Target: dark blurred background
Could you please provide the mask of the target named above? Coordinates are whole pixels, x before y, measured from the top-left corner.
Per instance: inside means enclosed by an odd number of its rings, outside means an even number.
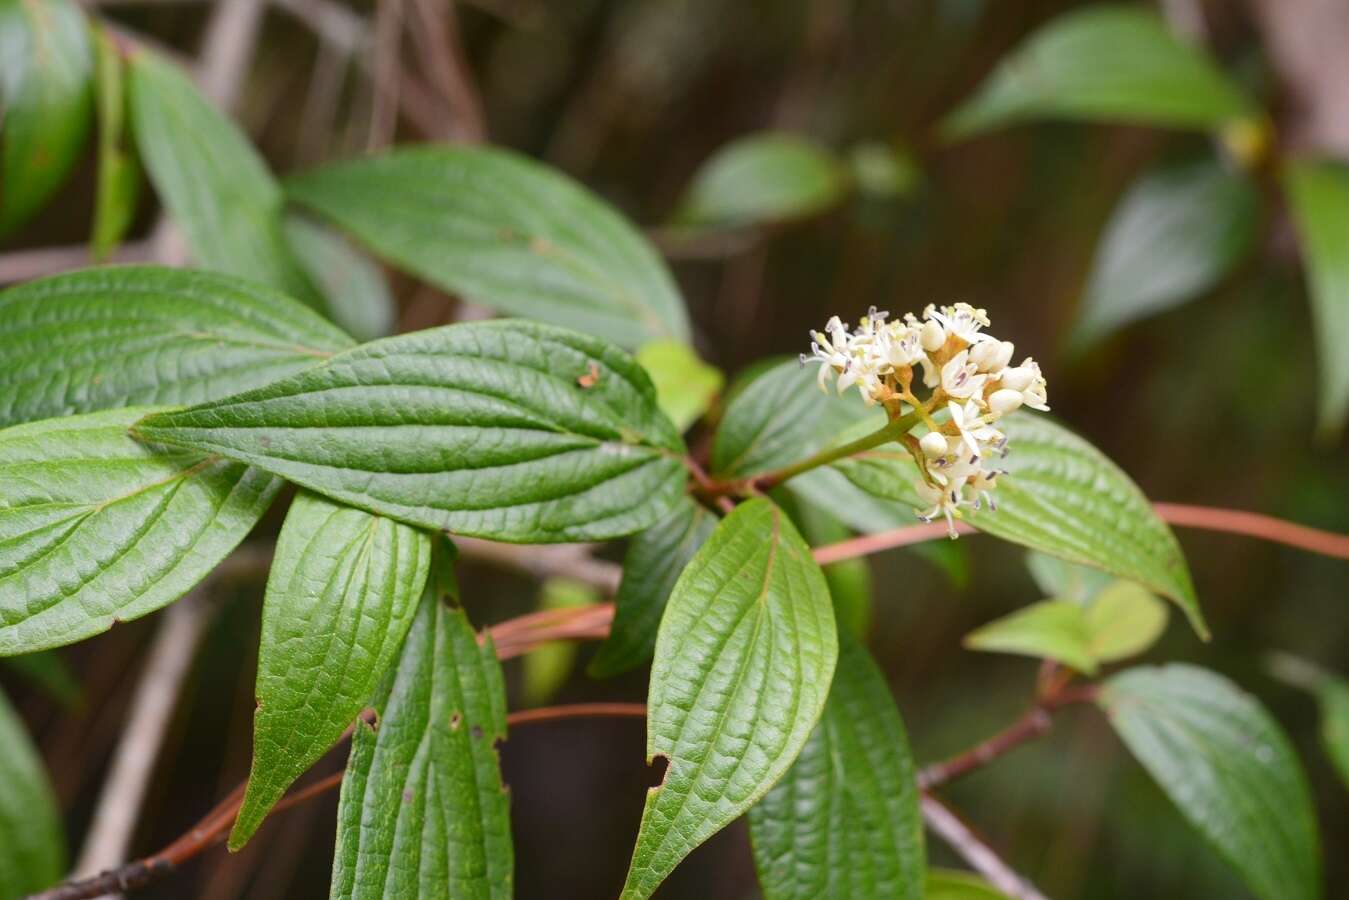
[[[1125,188],[1143,170],[1211,153],[1207,137],[1139,128],[1033,123],[948,147],[933,139],[933,124],[978,84],[1007,49],[1072,3],[977,0],[682,0],[476,0],[458,5],[459,30],[493,140],[546,160],[584,181],[645,227],[665,221],[698,165],[733,137],[768,128],[801,132],[840,149],[868,139],[904,148],[922,172],[917,186],[897,198],[860,197],[722,258],[674,261],[706,359],[732,374],[763,355],[796,353],[831,313],[854,319],[873,304],[896,313],[960,299],[989,309],[997,333],[1043,363],[1055,413],[1121,464],[1152,498],[1254,510],[1349,533],[1349,461],[1342,445],[1314,441],[1316,378],[1309,310],[1290,226],[1281,210],[1266,218],[1255,253],[1214,291],[1173,311],[1135,324],[1075,359],[1062,352],[1104,224]],[[945,792],[996,849],[1053,897],[1242,897],[1247,893],[1126,753],[1093,709],[1064,713],[1050,735]],[[1349,878],[1349,796],[1318,747],[1313,701],[1269,677],[1264,655],[1283,649],[1349,674],[1349,566],[1240,537],[1180,532],[1214,640],[1204,645],[1177,618],[1147,660],[1188,660],[1223,672],[1260,697],[1295,739],[1316,796],[1331,897]],[[1016,548],[978,535],[958,542],[954,566],[943,571],[921,554],[899,550],[874,558],[875,610],[871,646],[888,677],[921,761],[948,756],[999,729],[1023,710],[1036,673],[1034,661],[965,652],[960,637],[976,626],[1040,597]],[[643,725],[635,720],[538,724],[517,729],[501,753],[512,796],[520,898],[612,898],[622,881],[650,775],[643,762]],[[139,856],[172,840],[248,773],[261,584],[244,584],[221,611],[191,672],[132,845]],[[157,618],[152,616],[61,652],[83,684],[83,703],[66,711],[5,670],[0,678],[35,733],[66,813],[71,845],[78,848]],[[316,135],[300,127],[320,48],[312,27],[271,8],[238,99],[237,116],[278,172],[360,151],[364,133],[355,125],[370,97],[357,72],[346,79],[331,127]],[[336,795],[278,814],[244,853],[207,852],[144,897],[326,897]],[[1318,77],[1334,80],[1340,60],[1324,58],[1323,73],[1280,57],[1278,6],[1316,8],[1317,3],[1203,3],[1210,50],[1275,111],[1286,139],[1335,142],[1317,129]],[[740,823],[695,852],[660,892],[665,899],[757,897],[746,832]],[[187,56],[196,52],[210,3],[102,3],[98,12]],[[474,622],[488,624],[534,608],[537,583],[470,564],[460,576]],[[40,219],[21,233],[21,244],[77,243],[87,233],[92,157]],[[450,320],[455,301],[404,277],[394,276],[402,330]],[[646,671],[600,683],[583,676],[588,646],[555,700],[644,699]],[[506,664],[514,705],[520,705],[520,661]],[[426,140],[418,121],[402,120],[398,140]],[[158,206],[144,197],[138,229],[148,230]],[[930,841],[933,861],[958,864],[942,846]],[[371,4],[349,5],[359,22],[373,17]],[[338,771],[345,755],[337,751],[317,771]],[[279,527],[281,503],[261,528]],[[409,43],[404,65],[419,66]]]

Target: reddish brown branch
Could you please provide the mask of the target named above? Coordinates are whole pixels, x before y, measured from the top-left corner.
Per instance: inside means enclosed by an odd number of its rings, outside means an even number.
[[[521,710],[510,713],[507,718],[508,725],[512,726],[572,718],[595,718],[646,717],[646,705],[642,703],[622,702],[592,702]]]
[[[1015,900],[1045,900],[1044,896],[1031,882],[1009,867],[974,831],[954,810],[932,795],[924,793],[922,797],[922,812],[926,824],[990,883],[1000,891]]]
[[[1349,559],[1349,536],[1309,527],[1262,514],[1237,510],[1173,503],[1155,503],[1154,508],[1160,517],[1172,525],[1243,535],[1298,548],[1338,559]]]

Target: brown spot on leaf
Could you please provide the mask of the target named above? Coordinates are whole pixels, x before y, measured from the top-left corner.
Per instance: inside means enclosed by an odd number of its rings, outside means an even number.
[[[599,382],[600,374],[598,364],[593,360],[588,363],[588,371],[577,378],[577,382],[580,387],[584,389],[591,389]]]

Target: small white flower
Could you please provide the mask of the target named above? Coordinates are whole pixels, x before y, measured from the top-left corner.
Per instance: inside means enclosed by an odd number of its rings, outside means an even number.
[[[952,422],[957,428],[962,439],[975,461],[983,455],[985,446],[996,449],[1006,441],[1004,435],[990,424],[981,413],[978,404],[970,399],[964,405],[954,402],[948,404]]]
[[[921,342],[923,349],[929,352],[934,352],[940,349],[946,341],[946,334],[940,322],[930,319],[921,327]]]
[[[985,374],[979,374],[976,366],[969,361],[969,350],[962,350],[948,361],[941,369],[941,386],[949,396],[957,398],[968,398],[982,391],[987,378]]]
[[[966,303],[958,303],[953,306],[944,306],[939,310],[931,304],[924,310],[924,318],[938,322],[948,335],[954,335],[969,345],[982,341],[991,340],[990,336],[980,333],[980,329],[989,325],[990,321],[985,310],[973,307]]]
[[[897,322],[891,324],[884,337],[883,351],[885,363],[894,369],[913,365],[926,359],[919,331],[916,327]]]
[[[1020,392],[1025,405],[1035,410],[1048,411],[1046,382],[1038,365],[1032,358],[1027,357],[1018,367],[1004,370],[1001,376],[1001,387]]]
[[[915,515],[924,522],[931,522],[939,515],[944,516],[950,537],[955,540],[958,536],[954,520],[959,517],[960,495],[960,488],[938,488],[928,484],[920,479],[914,483],[914,489],[923,503],[930,504],[930,508],[923,510],[915,509]]]

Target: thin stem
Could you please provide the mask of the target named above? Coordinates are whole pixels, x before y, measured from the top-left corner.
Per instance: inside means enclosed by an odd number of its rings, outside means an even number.
[[[932,795],[924,793],[921,801],[924,820],[928,827],[958,853],[995,888],[1015,900],[1047,900],[1044,896],[1030,881],[1013,870],[983,841],[974,832],[953,809]]]
[[[743,494],[769,490],[797,475],[898,439],[921,421],[921,411],[915,410],[888,423],[876,431],[843,445],[827,448],[811,456],[785,467],[748,478],[729,482],[712,482],[706,489],[714,495]]]
[[[1349,560],[1349,536],[1309,527],[1262,514],[1244,511],[1175,503],[1154,503],[1154,508],[1160,517],[1172,525],[1250,536],[1335,558]]]
[[[644,703],[620,702],[592,702],[521,710],[510,713],[507,718],[508,725],[512,727],[519,725],[573,718],[645,717],[647,708]]]

